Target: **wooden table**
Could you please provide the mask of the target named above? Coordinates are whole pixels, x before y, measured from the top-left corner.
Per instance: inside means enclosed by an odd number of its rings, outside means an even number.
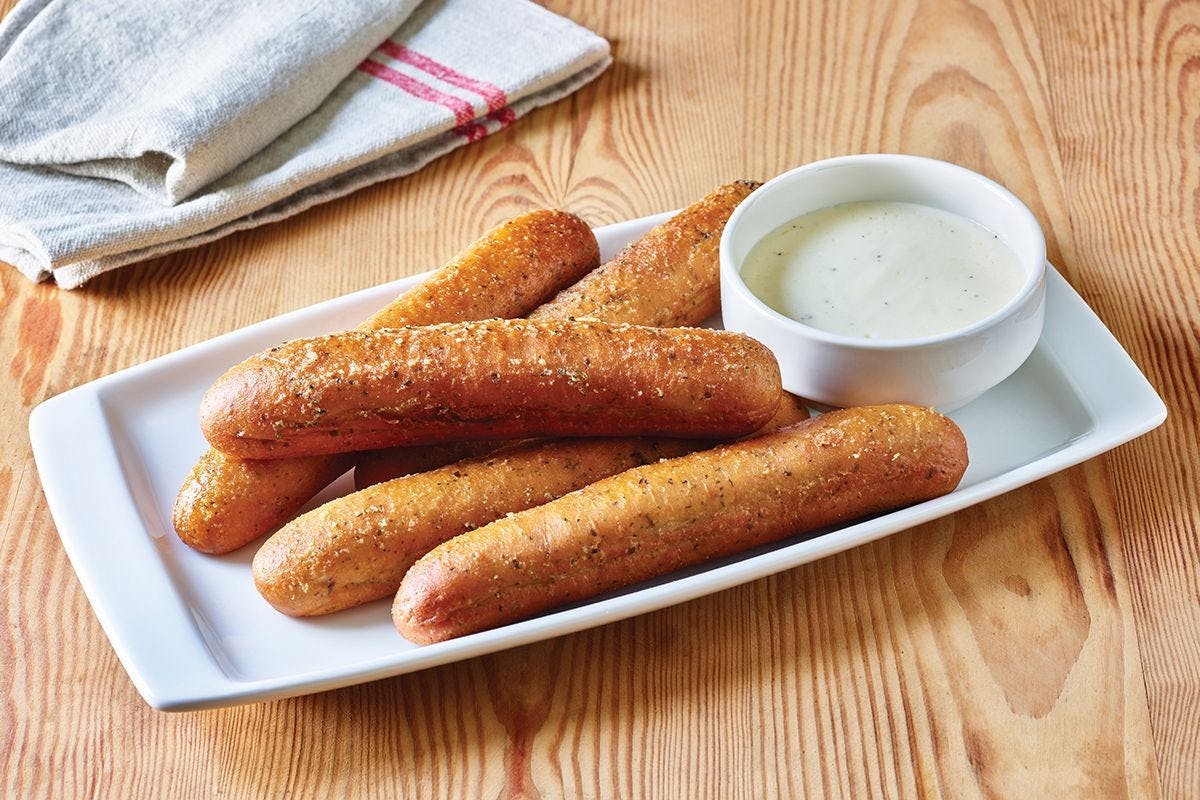
[[[1193,2],[1101,3],[1077,1],[656,3],[556,2],[550,5],[612,40],[617,61],[603,77],[575,95],[422,170],[273,225],[103,277],[73,293],[30,284],[12,269],[0,268],[0,445],[0,795],[11,797],[693,797],[841,796],[1200,797],[1200,425],[1200,6]],[[25,431],[28,413],[41,400],[81,383],[269,316],[435,266],[482,229],[524,209],[559,205],[599,225],[685,204],[727,179],[768,176],[821,157],[868,150],[925,154],[961,163],[1003,182],[1030,204],[1044,225],[1052,259],[1138,362],[1171,409],[1165,427],[1102,457],[943,520],[768,579],[625,622],[455,665],[314,696],[210,712],[167,714],[146,707],[116,660],[62,551],[39,486]]]

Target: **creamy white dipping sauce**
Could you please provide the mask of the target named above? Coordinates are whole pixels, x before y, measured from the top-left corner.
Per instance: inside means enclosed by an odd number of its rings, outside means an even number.
[[[958,214],[909,202],[870,201],[840,204],[805,214],[777,228],[754,246],[743,263],[741,276],[748,288],[772,309],[807,325],[833,333],[864,338],[889,339],[931,336],[965,327],[997,311],[1016,295],[1026,278],[1014,252],[990,230]]]

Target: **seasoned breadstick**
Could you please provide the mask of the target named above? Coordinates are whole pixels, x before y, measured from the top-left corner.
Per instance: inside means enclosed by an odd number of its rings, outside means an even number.
[[[330,613],[394,594],[406,570],[423,554],[457,534],[494,521],[503,515],[539,505],[592,482],[634,467],[713,445],[699,440],[622,438],[603,439],[548,440],[505,447],[490,456],[463,460],[442,468],[381,483],[334,500],[295,519],[267,539],[254,558],[253,573],[258,591],[279,611],[296,617]],[[762,433],[807,419],[807,408],[790,394]]]
[[[719,188],[640,238],[610,261],[529,314],[530,319],[589,317],[604,321],[664,327],[699,325],[719,311],[719,242],[725,225],[736,206],[761,184],[756,182],[741,180]]]
[[[420,284],[399,297],[365,323],[360,329],[519,316],[595,267],[599,261],[598,245],[589,227],[579,217],[561,211],[537,211],[514,218],[493,229]],[[197,550],[217,554],[233,551],[278,527],[327,484],[351,466],[349,459],[320,457],[269,464],[246,462],[211,449],[196,463],[180,491],[174,507],[173,522],[180,539]]]
[[[588,486],[549,503],[504,518],[449,540],[420,559],[405,575],[393,606],[393,620],[403,636],[420,644],[439,641],[509,623],[552,608],[805,531],[939,496],[955,488],[967,466],[966,441],[953,422],[929,409],[900,405],[843,409],[765,436],[632,469]]]
[[[368,319],[359,329],[366,330],[523,316],[560,290],[577,282],[599,265],[599,250],[595,237],[587,223],[572,213],[554,210],[539,210],[514,217],[489,231],[429,277]]]
[[[706,321],[719,309],[719,271],[718,244],[723,227],[734,209],[760,183],[744,180],[720,187],[641,237],[613,259],[585,276],[579,283],[562,291],[555,299],[532,312],[531,318],[587,317],[603,321],[663,327],[696,326]],[[462,443],[440,447],[398,447],[358,454],[355,466],[355,484],[359,489],[386,480],[442,466],[463,457],[491,452],[496,445]]]
[[[744,435],[763,425],[776,412],[782,395],[777,361],[763,345],[743,334],[694,328],[663,329],[585,321],[491,320],[369,332],[351,332],[290,342],[248,359],[219,378],[201,403],[201,428],[211,444],[224,452],[245,458],[272,458],[431,443],[544,436],[611,436],[646,435],[691,438],[714,438]]]

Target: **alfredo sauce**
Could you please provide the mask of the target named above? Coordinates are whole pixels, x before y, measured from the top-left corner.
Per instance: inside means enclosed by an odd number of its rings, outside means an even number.
[[[879,339],[895,339],[930,336],[963,328],[996,312],[1017,294],[1026,278],[1014,252],[986,227],[951,212],[907,202],[870,201],[840,204],[803,215],[773,230],[752,249],[744,261],[740,276],[751,291],[774,310],[811,327],[846,336]]]

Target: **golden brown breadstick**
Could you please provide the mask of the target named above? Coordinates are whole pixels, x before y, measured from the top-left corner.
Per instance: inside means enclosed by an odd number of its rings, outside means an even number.
[[[489,320],[369,332],[351,332],[290,342],[248,359],[219,378],[201,402],[201,427],[208,441],[223,452],[246,458],[272,458],[431,443],[544,436],[650,436],[716,438],[743,435],[760,428],[776,412],[782,395],[778,366],[771,351],[743,334],[695,328],[667,329],[567,320]]]
[[[532,312],[532,318],[590,317],[601,321],[665,327],[692,326],[702,324],[719,309],[719,272],[718,243],[725,224],[735,207],[760,183],[740,181],[720,187],[644,235],[606,264],[594,270],[572,287],[563,290],[555,299]],[[445,446],[390,448],[358,454],[355,464],[355,484],[359,489],[390,479],[443,466],[461,458],[490,452],[496,445],[459,443]]]
[[[554,607],[812,529],[946,494],[957,485],[967,465],[966,441],[953,422],[929,409],[898,404],[837,410],[772,434],[641,467],[604,479],[542,506],[515,514],[454,538],[422,557],[405,575],[393,606],[394,623],[405,637],[420,644],[439,641],[505,624]]]
[[[506,447],[489,456],[464,460],[436,470],[397,478],[338,498],[287,523],[264,543],[253,560],[254,580],[259,591],[277,610],[295,617],[326,614],[394,594],[406,570],[423,554],[455,535],[490,522],[502,516],[542,504],[589,483],[630,468],[713,445],[696,439],[603,439],[547,440]],[[763,431],[778,429],[807,418],[808,413],[802,402],[790,395]]]
[[[574,284],[599,265],[599,249],[594,235],[586,222],[573,214],[555,210],[539,210],[514,217],[486,233],[443,267],[370,318],[358,329],[366,330],[522,316],[560,290]]]
[[[587,317],[613,322],[666,327],[699,325],[719,311],[719,242],[725,225],[736,206],[761,184],[742,180],[719,188],[643,236],[610,261],[529,314],[530,319]]]
[[[538,211],[518,216],[493,229],[420,284],[399,297],[364,324],[361,328],[460,321],[521,315],[595,267],[599,262],[598,245],[589,227],[579,217],[561,211]],[[210,450],[194,465],[174,505],[173,522],[180,539],[199,551],[218,554],[232,551],[277,528],[316,493],[350,466],[346,459],[312,458],[273,465],[253,464]]]

